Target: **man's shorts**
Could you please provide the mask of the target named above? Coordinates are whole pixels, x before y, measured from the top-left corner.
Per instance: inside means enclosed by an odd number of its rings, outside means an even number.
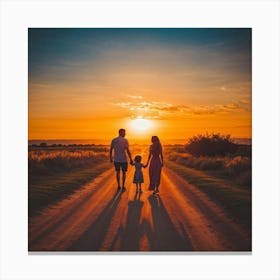
[[[115,168],[116,171],[120,171],[120,167],[122,170],[122,171],[126,172],[128,167],[128,163],[126,162],[114,162]]]

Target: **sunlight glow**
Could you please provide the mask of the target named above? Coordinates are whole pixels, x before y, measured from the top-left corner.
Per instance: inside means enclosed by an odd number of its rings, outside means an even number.
[[[140,116],[138,118],[131,120],[131,121],[130,125],[133,130],[133,131],[137,132],[141,132],[149,130],[152,126],[152,121],[145,119]]]
[[[252,115],[251,28],[79,28],[28,28],[28,63],[30,67],[28,73],[28,136],[29,140],[80,139],[88,140],[93,139],[103,140],[107,143],[117,135],[120,128],[127,129],[127,138],[137,141],[142,139],[150,144],[150,136],[157,135],[162,139],[171,139],[184,143],[187,138],[200,134],[215,132],[225,135],[229,134],[235,138],[252,138]]]

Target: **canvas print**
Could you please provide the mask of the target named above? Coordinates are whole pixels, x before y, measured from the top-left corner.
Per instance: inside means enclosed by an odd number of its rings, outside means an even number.
[[[252,32],[250,28],[29,28],[28,33],[28,248],[29,252],[195,252],[247,252],[252,250],[252,164],[251,160],[252,116]]]

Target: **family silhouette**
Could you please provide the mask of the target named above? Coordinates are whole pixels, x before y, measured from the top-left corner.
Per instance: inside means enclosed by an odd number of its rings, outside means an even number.
[[[149,166],[149,185],[148,190],[153,191],[153,195],[159,193],[159,188],[161,175],[161,171],[163,166],[163,155],[162,146],[160,140],[158,136],[152,136],[150,145],[148,158],[146,164],[143,164],[141,155],[136,155],[133,161],[129,146],[128,140],[125,138],[126,132],[122,127],[119,131],[119,136],[113,139],[111,143],[110,150],[110,161],[114,163],[116,174],[117,186],[117,190],[126,191],[125,183],[128,166],[127,155],[129,158],[131,166],[132,164],[135,168],[133,182],[136,186],[136,193],[142,193],[142,183],[144,183],[144,178],[142,168],[145,168]],[[121,185],[120,174],[122,170],[122,183]]]

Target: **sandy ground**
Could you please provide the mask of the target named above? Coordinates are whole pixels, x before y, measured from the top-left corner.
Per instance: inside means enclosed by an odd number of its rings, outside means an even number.
[[[46,209],[36,216],[29,219],[29,251],[251,251],[251,238],[250,233],[228,217],[226,213],[203,193],[169,169],[165,167],[163,169],[159,195],[153,195],[151,191],[147,191],[148,183],[148,175],[147,168],[144,172],[145,181],[142,194],[136,194],[135,187],[132,183],[134,168],[129,166],[126,182],[127,192],[117,192],[114,168],[110,169],[75,193],[53,206]]]

